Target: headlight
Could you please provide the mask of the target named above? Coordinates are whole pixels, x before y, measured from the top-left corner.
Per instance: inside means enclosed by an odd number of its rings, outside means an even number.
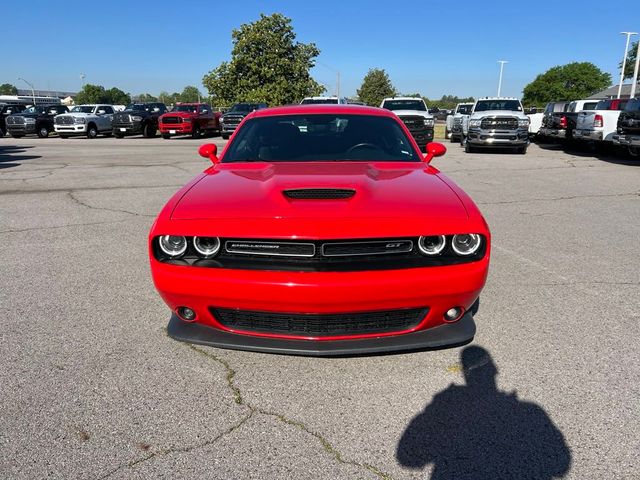
[[[187,243],[186,238],[182,236],[165,235],[160,237],[159,241],[159,245],[162,251],[166,254],[172,257],[180,256],[186,251],[187,247]]]
[[[469,121],[469,127],[480,127],[482,119],[474,119]]]
[[[219,120],[220,123],[224,123],[224,118],[222,117],[220,117]]]
[[[25,119],[25,123],[28,124],[35,124],[36,122],[35,118],[27,117]]]
[[[424,125],[428,127],[433,127],[434,125],[434,121],[433,119],[429,119],[425,118],[424,121]]]
[[[208,257],[215,255],[220,249],[221,243],[218,237],[194,237],[193,242],[194,248],[199,254],[203,256]]]
[[[82,124],[86,123],[86,119],[83,117],[74,117],[74,123],[78,124]]]
[[[142,121],[143,118],[140,116],[131,116],[132,121]]]
[[[455,253],[459,255],[466,256],[473,254],[477,251],[481,244],[481,236],[477,234],[459,234],[453,236],[452,243],[452,247]]]
[[[440,253],[445,248],[446,244],[446,238],[443,234],[438,236],[421,236],[418,241],[418,245],[419,249],[423,254],[428,255],[436,255]]]
[[[529,128],[530,120],[528,119],[519,119],[518,122],[519,127]]]

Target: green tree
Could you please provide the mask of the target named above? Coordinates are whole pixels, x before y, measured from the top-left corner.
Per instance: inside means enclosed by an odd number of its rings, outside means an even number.
[[[107,103],[118,105],[127,105],[131,103],[131,99],[130,95],[115,87],[114,87],[106,91],[105,93],[108,100]]]
[[[320,52],[314,43],[305,44],[295,41],[296,37],[290,19],[278,13],[267,16],[261,13],[260,19],[252,23],[244,24],[232,32],[233,47],[230,61],[222,63],[203,77],[203,84],[218,105],[228,105],[237,101],[265,102],[270,105],[278,105],[298,102],[306,96],[319,95],[324,91],[324,87],[314,80],[309,72]]]
[[[625,66],[624,79],[632,79],[634,71],[636,58],[638,49],[638,42],[634,42],[631,46],[629,51],[627,53],[627,57]],[[622,61],[619,64],[619,69],[622,69]]]
[[[106,99],[107,95],[105,90],[103,86],[90,84],[85,84],[81,90],[76,96],[74,100],[76,104],[106,103]]]
[[[18,91],[17,87],[13,85],[8,83],[3,83],[5,84],[0,85],[0,95],[17,95]]]
[[[361,86],[357,91],[358,97],[366,104],[372,106],[379,106],[384,98],[391,97],[396,95],[396,90],[393,86],[387,74],[384,69],[370,69],[364,78]]]
[[[178,96],[180,102],[191,102],[189,103],[198,102],[202,97],[202,95],[196,86],[186,86],[183,90]]]
[[[611,75],[600,70],[595,64],[587,62],[575,62],[564,65],[552,67],[544,73],[539,75],[523,89],[523,102],[525,106],[536,105],[540,106],[552,101],[574,100],[587,97],[611,85]]]

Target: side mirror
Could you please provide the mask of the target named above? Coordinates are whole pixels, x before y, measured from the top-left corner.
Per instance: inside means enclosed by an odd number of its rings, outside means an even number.
[[[431,142],[426,145],[426,150],[427,152],[424,157],[424,163],[428,163],[435,157],[441,156],[445,154],[447,150],[445,146],[441,143],[435,142]]]
[[[220,159],[216,156],[217,152],[217,146],[214,144],[204,144],[200,146],[198,151],[199,155],[210,160],[214,164],[218,164]]]

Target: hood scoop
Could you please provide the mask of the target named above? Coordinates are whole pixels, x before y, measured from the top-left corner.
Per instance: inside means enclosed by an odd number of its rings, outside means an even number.
[[[308,200],[324,200],[345,199],[353,197],[356,192],[354,189],[328,188],[303,188],[299,189],[291,189],[283,190],[283,195],[291,199]]]

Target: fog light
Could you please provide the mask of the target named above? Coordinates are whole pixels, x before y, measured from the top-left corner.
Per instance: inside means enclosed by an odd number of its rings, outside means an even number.
[[[191,309],[187,307],[178,307],[177,312],[178,314],[183,320],[191,322],[195,320],[196,318],[196,312]]]
[[[445,315],[444,316],[445,321],[449,322],[453,322],[456,321],[462,316],[463,310],[461,307],[453,307],[446,311]]]

